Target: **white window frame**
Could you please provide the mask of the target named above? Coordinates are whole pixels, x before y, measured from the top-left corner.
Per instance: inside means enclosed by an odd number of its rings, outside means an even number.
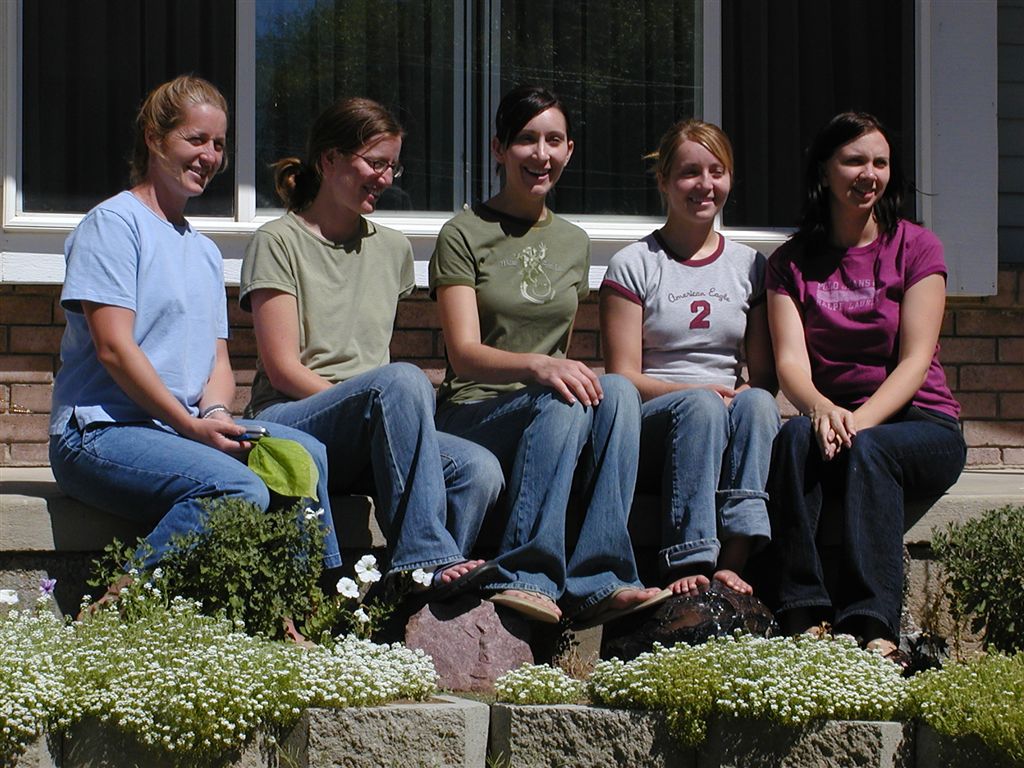
[[[993,295],[996,291],[998,248],[996,0],[916,0],[917,167],[919,188],[932,194],[921,197],[921,217],[944,241],[949,269],[948,292],[958,295]],[[21,115],[22,0],[0,2],[0,43],[5,54],[0,62],[0,140],[4,149],[0,195],[0,284],[61,284],[64,276],[63,240],[81,219],[81,214],[26,213],[20,210],[21,146]],[[196,228],[212,237],[225,256],[225,280],[237,285],[243,251],[252,232],[273,215],[257,215],[255,185],[255,3],[236,0],[237,59],[235,148],[236,190],[235,218],[189,217]],[[590,285],[598,286],[609,257],[623,245],[645,235],[660,224],[658,217],[574,215],[566,217],[585,228],[594,243]],[[719,123],[722,115],[721,72],[721,0],[703,0],[703,105],[705,119]],[[438,230],[452,213],[381,213],[374,217],[405,233],[413,244],[418,284],[426,285],[426,267]],[[722,228],[731,237],[768,253],[785,240],[791,230]],[[455,123],[469,129],[468,113],[476,106],[457,88]],[[470,11],[456,16],[462,30],[471,22]],[[494,15],[498,0],[490,0],[490,7],[481,11]]]

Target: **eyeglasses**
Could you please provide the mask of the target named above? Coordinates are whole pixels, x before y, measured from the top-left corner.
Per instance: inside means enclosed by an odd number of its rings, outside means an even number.
[[[373,172],[379,175],[383,175],[389,168],[392,172],[392,178],[397,179],[401,177],[404,171],[404,167],[398,163],[393,163],[383,159],[377,158],[371,158],[355,152],[350,151],[345,154],[347,154],[360,158],[370,167]]]

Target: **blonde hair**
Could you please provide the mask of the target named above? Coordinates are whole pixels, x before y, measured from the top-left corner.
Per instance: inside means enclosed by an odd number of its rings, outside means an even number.
[[[157,87],[147,95],[136,117],[134,148],[129,162],[131,185],[139,184],[147,176],[151,151],[146,137],[154,137],[161,140],[182,123],[189,106],[210,105],[228,115],[228,105],[226,99],[216,87],[204,79],[191,75],[182,75]],[[224,171],[229,163],[226,152],[216,173]]]
[[[676,122],[662,137],[657,150],[645,156],[645,160],[654,161],[654,171],[659,181],[666,179],[670,176],[675,154],[682,143],[689,140],[702,146],[714,155],[732,176],[734,165],[733,151],[730,140],[721,128],[716,125],[696,119],[688,119]]]

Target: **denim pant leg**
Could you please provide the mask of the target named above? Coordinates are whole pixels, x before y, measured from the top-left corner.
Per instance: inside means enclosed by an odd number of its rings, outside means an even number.
[[[486,515],[494,505],[504,489],[504,477],[500,463],[493,453],[471,441],[443,432],[436,432],[442,462],[447,501],[447,527],[463,556],[469,559]]]
[[[770,537],[766,487],[771,458],[772,444],[780,426],[780,415],[774,396],[765,389],[751,388],[738,393],[729,406],[729,427],[730,435],[717,496],[719,537],[723,541],[734,536],[750,537],[755,548],[762,546]]]
[[[58,484],[70,496],[115,515],[156,525],[146,539],[153,551],[145,560],[146,567],[153,567],[169,548],[172,537],[200,529],[204,512],[200,500],[204,498],[242,498],[266,510],[270,503],[270,494],[262,480],[239,460],[218,450],[148,423],[94,426],[82,431],[72,417],[61,435],[51,435],[49,450],[51,466]]]
[[[611,374],[599,377],[604,399],[592,410],[592,422],[588,441],[579,460],[577,486],[584,515],[576,543],[569,558],[563,602],[570,613],[585,609],[621,587],[643,587],[639,581],[627,524],[634,493],[638,462],[641,406],[639,394],[633,385],[622,376]]]
[[[661,483],[662,511],[662,548],[659,552],[659,567],[664,575],[678,571],[711,571],[717,562],[720,546],[717,531],[716,493],[721,475],[723,458],[729,438],[729,414],[723,399],[717,394],[707,389],[687,389],[665,394],[643,404],[643,456],[645,462],[660,459],[663,463]]]
[[[295,441],[304,447],[313,459],[318,471],[317,501],[307,500],[309,506],[321,510],[320,525],[324,533],[324,545],[323,564],[325,568],[337,568],[342,562],[329,495],[329,480],[327,452],[323,442],[303,431],[272,422],[247,419],[242,419],[237,422],[245,426],[254,425],[264,426],[271,436]]]
[[[822,459],[814,437],[810,420],[804,416],[796,416],[783,424],[774,442],[768,485],[768,506],[772,539],[762,559],[764,575],[763,592],[777,612],[799,609],[831,610],[832,600],[826,589],[824,573],[816,539],[823,503],[823,483],[830,467]]]
[[[899,636],[903,586],[904,498],[940,495],[956,481],[965,463],[966,447],[957,424],[953,420],[905,418],[861,431],[855,437],[846,462],[846,480],[843,494],[842,551],[834,603],[836,610],[835,623],[839,625],[850,617],[865,616],[883,622],[895,638]],[[923,413],[918,409],[910,409],[912,413]]]
[[[272,404],[259,413],[260,418],[285,424],[312,434],[327,446],[331,488],[348,491],[370,465],[373,476],[380,524],[387,538],[391,572],[430,568],[463,559],[458,546],[445,526],[447,512],[442,461],[433,422],[434,392],[422,370],[407,363],[393,363],[360,375],[302,400]]]
[[[443,407],[437,414],[437,428],[473,441],[493,453],[500,462],[507,480],[506,501],[509,513],[496,561],[500,568],[498,577],[485,586],[489,589],[521,589],[540,593],[557,600],[565,587],[565,530],[566,510],[578,458],[588,438],[592,411],[578,403],[570,405],[547,387],[532,386],[488,400]]]

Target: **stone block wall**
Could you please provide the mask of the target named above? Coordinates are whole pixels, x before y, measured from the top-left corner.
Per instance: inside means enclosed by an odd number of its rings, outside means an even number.
[[[969,447],[968,463],[973,466],[1024,466],[1024,265],[1001,266],[996,297],[949,299],[941,335],[942,358],[952,390],[963,406],[964,429]],[[0,285],[0,466],[37,466],[47,464],[47,430],[53,377],[59,365],[59,344],[65,318],[58,302],[60,286]],[[393,359],[410,361],[426,371],[436,386],[444,371],[444,344],[436,306],[422,290],[400,304],[391,351]],[[229,347],[239,386],[234,407],[239,413],[247,401],[255,366],[256,348],[250,316],[238,308],[236,288],[228,289],[231,336]],[[592,295],[579,309],[570,354],[597,368],[602,366],[596,293]],[[784,402],[784,412],[793,412]]]

